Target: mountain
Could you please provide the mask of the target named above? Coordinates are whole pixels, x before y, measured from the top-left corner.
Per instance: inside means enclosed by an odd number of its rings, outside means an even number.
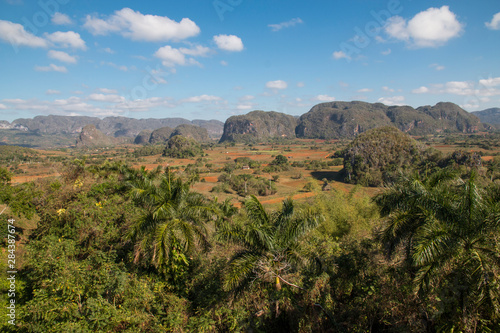
[[[76,142],[76,148],[88,148],[107,147],[112,146],[119,143],[123,141],[117,138],[107,136],[100,131],[92,124],[85,126],[82,130]]]
[[[191,138],[198,142],[206,142],[210,140],[210,138],[207,129],[198,126],[185,124],[184,124],[177,126],[174,130],[171,135],[171,137],[178,135],[180,135],[187,138]]]
[[[37,116],[32,119],[26,119],[22,118],[14,120],[11,124],[4,121],[0,124],[0,128],[24,128],[31,132],[36,132],[42,134],[78,134],[87,125],[92,124],[105,135],[116,137],[127,137],[134,138],[143,130],[154,130],[163,127],[169,127],[174,128],[182,124],[196,125],[207,129],[212,137],[218,138],[222,135],[224,123],[216,120],[196,120],[192,121],[182,118],[170,118],[156,119],[152,118],[144,119],[138,119],[123,117],[107,117],[103,119],[95,117],[65,116],[50,115],[48,116]]]
[[[319,104],[313,107],[310,111],[299,118],[296,133],[297,137],[306,138],[334,139],[341,138],[352,138],[361,133],[373,128],[384,126],[393,126],[411,135],[420,135],[437,133],[445,131],[455,132],[472,133],[482,129],[479,118],[462,109],[458,105],[451,103],[439,103],[434,106],[423,106],[416,109],[409,106],[389,106],[379,103],[369,103],[357,101],[351,102],[332,102]]]
[[[268,138],[281,137],[295,138],[295,128],[297,124],[297,120],[293,116],[273,111],[266,112],[264,111],[253,111],[245,115],[233,116],[227,119],[224,125],[224,131],[220,142],[228,141],[249,142],[253,142]]]
[[[153,144],[160,143],[164,143],[168,141],[173,131],[173,128],[166,126],[168,127],[162,127],[157,129],[152,132],[149,139],[149,143]]]
[[[472,112],[472,115],[473,114],[479,118],[482,123],[486,123],[494,125],[500,125],[500,108],[492,108],[481,111]]]

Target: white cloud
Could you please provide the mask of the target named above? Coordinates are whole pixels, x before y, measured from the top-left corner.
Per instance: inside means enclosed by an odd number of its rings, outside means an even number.
[[[71,63],[76,63],[77,61],[78,60],[74,57],[65,52],[59,51],[51,50],[48,52],[48,56],[49,58],[58,60],[62,62]]]
[[[213,102],[220,101],[223,99],[222,98],[218,96],[208,95],[204,94],[204,95],[190,97],[186,99],[180,100],[183,102],[197,103],[202,102]]]
[[[395,90],[386,86],[383,86],[382,89],[383,91],[391,93],[395,91]]]
[[[238,104],[236,108],[238,109],[236,110],[243,110],[241,111],[248,110],[252,109],[252,105],[244,104]]]
[[[429,91],[429,89],[427,87],[423,86],[420,87],[412,90],[412,93],[417,94],[421,94],[428,93]]]
[[[117,94],[118,92],[118,91],[114,89],[102,88],[97,89],[102,93],[109,94]]]
[[[500,12],[495,14],[490,22],[486,22],[485,24],[487,28],[494,30],[500,30]]]
[[[443,84],[432,84],[427,87],[425,86],[419,88],[412,91],[414,93],[444,94],[448,94],[462,96],[473,96],[479,98],[485,98],[493,96],[500,96],[500,87],[500,77],[495,77],[497,78],[482,79],[476,82],[468,81],[450,81]]]
[[[443,6],[440,8],[430,8],[425,11],[420,12],[407,22],[404,18],[397,16],[389,18],[385,27],[385,32],[390,36],[396,39],[407,42],[411,47],[437,47],[443,45],[451,39],[459,36],[463,30],[463,24],[458,21],[455,14],[449,10],[449,6]]]
[[[65,73],[67,72],[67,68],[63,66],[58,66],[54,64],[50,64],[49,66],[35,66],[35,68],[34,68],[36,71],[45,72],[53,71],[58,72]]]
[[[183,54],[193,56],[203,56],[201,57],[207,56],[210,52],[211,51],[210,48],[199,45],[196,46],[191,48],[181,48],[179,49]]]
[[[382,103],[386,105],[392,106],[393,105],[403,105],[405,98],[404,96],[394,96],[392,97],[383,97],[378,99],[378,102]]]
[[[59,31],[51,34],[45,34],[45,37],[50,41],[60,47],[77,49],[86,50],[87,48],[85,42],[80,36],[80,34],[72,31],[64,32]]]
[[[298,24],[302,24],[304,22],[299,18],[294,18],[289,21],[280,23],[278,24],[269,24],[268,27],[270,27],[272,31],[276,32],[284,28],[287,28],[292,27]]]
[[[162,47],[155,52],[154,56],[162,60],[162,64],[166,67],[170,67],[172,68],[178,65],[182,66],[191,65],[196,65],[201,66],[201,64],[193,58],[186,57],[186,55],[197,56],[206,56],[210,52],[209,48],[201,46],[197,46],[193,48],[183,48],[177,49],[168,45],[163,47]]]
[[[72,24],[72,20],[70,19],[68,15],[60,13],[61,12],[56,12],[52,17],[51,21],[52,21],[53,24],[60,25],[67,25]]]
[[[371,92],[374,90],[369,88],[368,88],[365,88],[357,90],[358,93],[364,93]]]
[[[288,85],[285,81],[281,80],[277,80],[275,81],[270,81],[266,83],[266,87],[270,89],[282,90],[287,88],[288,86]]]
[[[300,88],[305,87],[305,83],[303,82],[299,82],[295,85]]]
[[[392,53],[392,51],[390,48],[386,50],[381,52],[382,55],[388,55]]]
[[[335,100],[335,97],[329,96],[325,94],[326,95],[319,95],[315,96],[312,100],[314,101],[325,102],[330,102]]]
[[[162,47],[158,50],[157,49],[156,53],[153,55],[162,60],[162,64],[167,67],[173,67],[177,65],[185,65],[186,63],[186,58],[184,54],[178,49],[173,48],[169,45],[166,46]]]
[[[484,86],[487,87],[494,87],[500,85],[500,77],[496,77],[496,78],[483,79],[479,80],[479,83]]]
[[[137,11],[137,12],[129,8],[123,8],[106,19],[102,19],[88,15],[85,22],[84,27],[94,35],[107,35],[110,33],[121,33],[124,37],[139,41],[159,42],[168,41],[177,41],[189,38],[200,34],[200,28],[191,20],[187,18],[183,18],[179,23],[165,16],[149,15],[145,15]]]
[[[243,101],[249,101],[255,99],[255,96],[251,95],[246,95],[241,97],[240,96],[239,101],[245,102]]]
[[[219,49],[225,50],[227,51],[238,52],[243,50],[244,46],[241,39],[238,37],[234,35],[221,35],[223,34],[215,36],[214,35],[213,39]]]
[[[88,96],[89,100],[101,102],[114,103],[120,103],[125,101],[125,98],[122,96],[114,94],[92,94]]]
[[[220,64],[223,66],[228,66],[228,62],[223,60],[219,62],[221,63]]]
[[[437,64],[433,64],[429,65],[430,68],[434,68],[436,71],[440,71],[445,69],[445,66],[444,66]]]
[[[351,58],[351,57],[347,55],[344,51],[336,51],[334,52],[333,53],[333,58],[336,60],[342,59],[344,58],[350,60]]]
[[[7,109],[7,106],[3,105],[5,104],[0,104],[0,109]]]
[[[114,54],[115,52],[115,51],[108,47],[104,49],[104,52],[111,54]]]
[[[46,95],[58,95],[62,93],[58,90],[55,90],[49,89],[46,91]]]
[[[0,20],[0,39],[10,43],[16,46],[41,47],[47,47],[48,45],[47,41],[44,39],[36,36],[26,31],[22,25],[8,21]]]

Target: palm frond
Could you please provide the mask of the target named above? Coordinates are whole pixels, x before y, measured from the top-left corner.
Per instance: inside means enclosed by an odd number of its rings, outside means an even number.
[[[253,271],[257,263],[263,256],[254,253],[250,251],[244,251],[235,256],[231,261],[228,266],[224,273],[224,277],[223,286],[224,290],[228,291],[237,288],[244,280],[249,278]]]

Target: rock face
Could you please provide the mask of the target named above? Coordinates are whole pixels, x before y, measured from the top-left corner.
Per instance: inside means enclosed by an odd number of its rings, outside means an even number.
[[[167,142],[169,138],[170,138],[173,131],[173,129],[169,127],[164,127],[157,129],[152,132],[149,139],[149,143],[154,144],[159,143],[163,143]]]
[[[296,131],[297,137],[306,138],[334,139],[343,138],[352,138],[370,129],[385,126],[393,126],[411,135],[420,135],[438,133],[443,131],[472,133],[481,129],[480,122],[478,118],[452,103],[439,103],[434,106],[425,106],[415,109],[409,106],[389,106],[379,103],[370,103],[356,101],[352,102],[332,102],[319,104],[315,106],[307,113],[300,117]]]
[[[149,140],[151,136],[152,131],[150,130],[142,130],[136,137],[134,140],[134,143],[137,144],[145,144],[149,143]]]
[[[271,111],[267,112],[263,111],[254,111],[245,115],[233,116],[226,120],[224,127],[224,132],[220,142],[228,141],[247,142],[255,142],[263,139],[280,137],[293,138],[295,137],[295,128],[297,124],[297,120],[293,116],[282,113]]]
[[[210,141],[210,137],[208,133],[207,129],[198,126],[192,125],[184,124],[176,127],[173,132],[172,131],[171,137],[178,135],[180,135],[184,137],[193,139],[198,142],[205,142]]]
[[[90,148],[105,147],[112,146],[118,143],[119,140],[105,135],[94,126],[96,125],[86,125],[82,130],[76,142],[76,148]]]

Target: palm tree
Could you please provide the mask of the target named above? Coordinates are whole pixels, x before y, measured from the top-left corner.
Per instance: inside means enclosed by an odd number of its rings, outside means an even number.
[[[190,183],[176,177],[167,169],[164,174],[150,177],[146,174],[136,178],[132,185],[131,193],[136,203],[145,209],[145,213],[133,226],[130,232],[130,239],[136,244],[134,261],[138,263],[141,258],[145,258],[153,264],[162,273],[166,274],[169,261],[173,258],[187,264],[186,256],[194,251],[197,244],[201,244],[204,249],[208,248],[207,233],[205,222],[213,216],[213,210],[203,195],[190,191]]]
[[[283,200],[282,210],[269,214],[255,196],[250,196],[245,202],[244,206],[247,218],[242,222],[238,223],[221,225],[218,231],[218,238],[240,245],[241,249],[233,255],[224,274],[224,290],[233,290],[254,278],[266,282],[273,282],[279,291],[282,282],[290,286],[301,288],[287,280],[289,274],[294,272],[308,260],[301,254],[301,240],[303,235],[318,224],[319,216],[311,210],[298,209],[292,199]]]
[[[387,246],[388,254],[392,256],[399,245],[404,248],[406,261],[414,275],[415,292],[422,294],[447,292],[455,296],[451,306],[461,309],[457,325],[465,330],[478,323],[478,318],[485,316],[491,318],[500,316],[500,292],[499,288],[500,268],[500,260],[498,244],[500,233],[500,219],[498,203],[489,200],[489,194],[480,189],[476,183],[476,175],[473,171],[467,181],[444,172],[424,181],[413,179],[394,186],[375,200],[381,205],[383,215],[387,216],[386,224],[381,233],[381,240]]]

